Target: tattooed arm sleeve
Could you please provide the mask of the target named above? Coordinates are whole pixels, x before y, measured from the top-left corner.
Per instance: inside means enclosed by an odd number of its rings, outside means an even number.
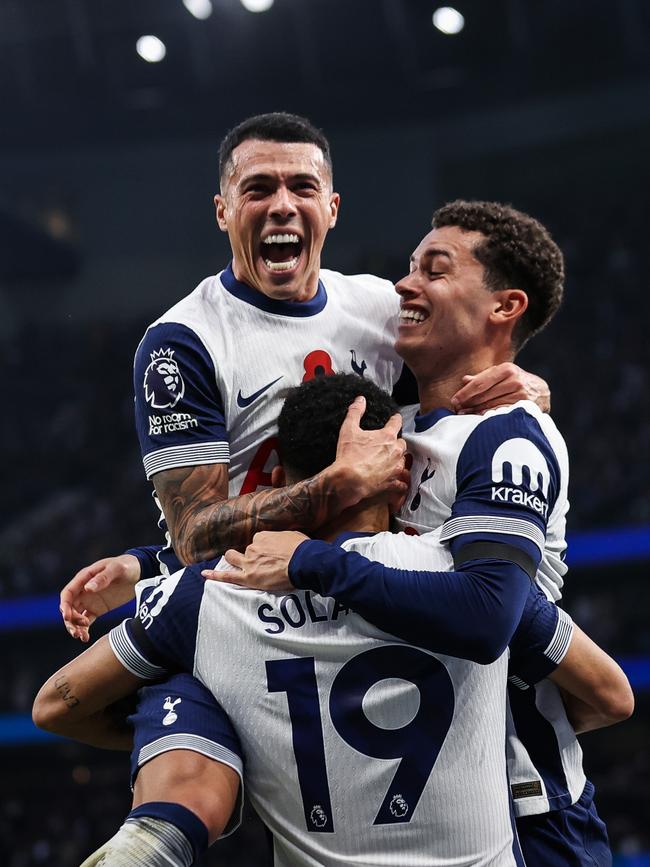
[[[255,533],[262,530],[312,529],[328,521],[340,511],[343,494],[339,475],[329,468],[315,476],[288,487],[261,491],[227,499],[228,479],[227,466],[223,464],[176,468],[158,473],[152,478],[164,512],[177,556],[185,564],[211,559],[219,555],[229,548],[243,549],[251,540]]]

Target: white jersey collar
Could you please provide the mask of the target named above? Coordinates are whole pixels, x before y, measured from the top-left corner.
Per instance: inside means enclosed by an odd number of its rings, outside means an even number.
[[[434,426],[438,421],[455,413],[445,408],[436,408],[424,414],[416,414],[414,418],[415,432],[422,432],[427,430]]]

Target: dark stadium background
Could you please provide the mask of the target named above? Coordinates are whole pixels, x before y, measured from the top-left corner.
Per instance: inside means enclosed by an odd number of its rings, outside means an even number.
[[[461,0],[466,28],[454,37],[434,30],[430,0],[277,0],[268,12],[253,14],[237,0],[215,0],[208,20],[195,20],[179,0],[0,0],[0,349],[3,473],[0,537],[0,760],[1,768],[0,861],[4,867],[73,867],[115,830],[128,808],[127,758],[38,735],[28,719],[33,696],[47,675],[82,648],[68,638],[58,618],[55,594],[80,566],[133,544],[157,542],[154,510],[142,469],[132,423],[131,358],[146,324],[228,260],[227,244],[215,228],[211,200],[217,184],[216,146],[228,126],[255,112],[284,109],[306,114],[331,136],[337,189],[344,195],[340,223],[327,242],[325,264],[347,272],[368,271],[397,279],[436,205],[454,197],[495,198],[532,212],[550,227],[568,257],[567,301],[559,318],[520,359],[551,382],[554,415],[568,442],[572,467],[567,607],[587,630],[625,665],[637,693],[637,713],[623,725],[583,737],[585,759],[620,867],[650,865],[650,629],[650,546],[648,217],[650,208],[650,5],[642,0]],[[214,848],[202,863],[235,867],[263,864],[260,830],[251,820],[236,836]],[[135,52],[136,39],[147,32],[162,38],[168,50],[164,62],[147,64]]]

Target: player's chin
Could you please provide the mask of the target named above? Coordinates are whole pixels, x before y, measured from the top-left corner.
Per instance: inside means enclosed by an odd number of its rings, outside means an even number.
[[[409,329],[401,326],[398,331],[398,335],[395,344],[395,349],[397,353],[401,355],[405,352],[407,353],[416,349],[421,342],[421,334],[414,333]]]

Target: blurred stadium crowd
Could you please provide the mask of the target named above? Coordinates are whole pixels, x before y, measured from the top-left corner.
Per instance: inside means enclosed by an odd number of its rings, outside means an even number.
[[[133,425],[131,358],[147,322],[120,324],[105,322],[82,328],[73,321],[59,328],[36,322],[0,343],[5,411],[2,418],[6,491],[17,492],[4,500],[5,513],[0,528],[0,600],[55,593],[81,566],[134,545],[158,542],[155,511],[143,473]],[[560,216],[551,224],[567,258],[567,301],[557,321],[520,356],[522,365],[544,376],[551,384],[554,416],[567,441],[572,465],[569,530],[650,523],[650,464],[642,458],[650,438],[650,418],[647,322],[650,304],[645,288],[646,241],[642,220],[643,202],[633,202],[612,224],[605,211]],[[127,759],[69,744],[47,742],[4,750],[5,782],[0,818],[0,862],[7,867],[75,864],[116,829],[128,806]],[[619,730],[596,733],[585,738],[586,766],[597,786],[599,809],[608,822],[614,848],[620,853],[650,852],[650,833],[639,796],[650,768],[650,755],[644,731],[650,718],[650,694],[639,695],[636,716]],[[615,656],[650,654],[650,638],[643,620],[648,594],[644,564],[622,564],[595,570],[576,569],[567,579],[567,606],[581,624]],[[29,631],[29,644],[20,632],[0,632],[5,684],[0,696],[0,713],[27,714],[40,683],[59,665],[81,649],[66,636],[63,627]],[[242,831],[207,854],[204,864],[261,865],[262,830],[250,821]],[[358,270],[373,270],[395,279],[401,275],[403,261],[358,262]]]

